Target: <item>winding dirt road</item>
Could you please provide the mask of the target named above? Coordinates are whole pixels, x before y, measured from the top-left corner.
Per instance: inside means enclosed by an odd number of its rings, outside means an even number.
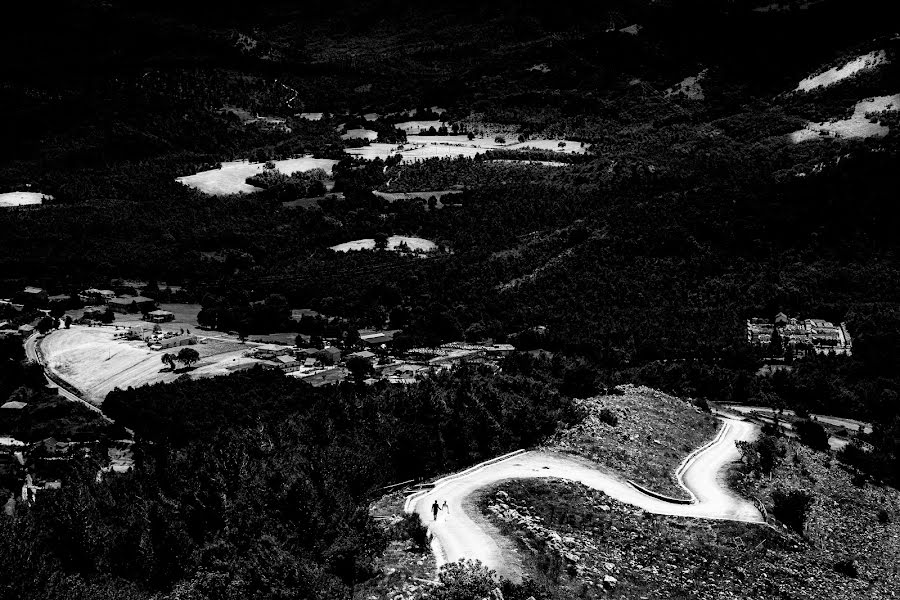
[[[689,503],[668,501],[644,492],[618,476],[604,471],[595,463],[570,455],[541,451],[516,452],[437,481],[433,489],[417,492],[406,499],[405,511],[417,513],[432,533],[432,547],[438,566],[465,558],[479,560],[502,576],[516,580],[521,577],[522,566],[515,549],[496,528],[482,517],[474,506],[467,506],[467,499],[477,490],[508,479],[535,478],[556,478],[572,480],[601,491],[615,499],[657,514],[747,522],[763,523],[762,516],[753,504],[727,489],[724,481],[725,467],[740,457],[734,442],[753,440],[757,434],[756,426],[748,422],[730,418],[721,418],[723,425],[715,439],[688,456],[676,472],[679,481],[694,499]],[[450,511],[441,511],[435,521],[430,509],[436,499],[441,506],[446,500]]]

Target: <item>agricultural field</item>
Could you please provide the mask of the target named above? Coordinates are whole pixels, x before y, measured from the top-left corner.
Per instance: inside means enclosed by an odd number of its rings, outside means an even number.
[[[361,128],[347,130],[344,134],[341,135],[341,139],[345,140],[352,139],[365,139],[373,142],[378,136],[377,131]]]
[[[221,168],[204,171],[188,176],[177,178],[177,181],[211,195],[222,195],[258,192],[260,188],[247,184],[245,180],[263,170],[264,163],[251,163],[244,160],[223,163]],[[286,174],[320,168],[330,173],[337,161],[330,159],[317,159],[310,156],[305,156],[297,158],[273,161],[278,170]]]
[[[161,360],[162,352],[150,350],[143,341],[128,341],[115,338],[116,329],[112,327],[91,327],[73,326],[69,330],[61,329],[48,334],[40,343],[49,369],[81,391],[87,400],[100,405],[108,392],[115,388],[135,387],[150,383],[173,381],[186,373],[181,369],[172,372]],[[226,367],[248,361],[242,355],[248,348],[238,342],[223,338],[201,338],[201,343],[192,346],[200,355],[200,361],[187,373],[192,377],[206,377],[228,373]]]
[[[442,199],[446,196],[458,195],[462,193],[461,190],[443,190],[439,191],[426,191],[404,192],[392,192],[372,191],[373,194],[391,202],[398,200],[420,199],[426,201],[433,196],[437,201],[436,208],[441,208],[443,205]]]
[[[399,236],[395,236],[388,237],[387,246],[387,250],[396,251],[400,251],[400,245],[405,243],[408,248],[414,252],[430,252],[437,248],[436,244],[432,241],[417,237]],[[330,248],[332,251],[343,252],[362,250],[371,250],[375,249],[375,240],[371,238],[366,238],[343,243]]]
[[[44,199],[48,199],[52,197],[36,192],[10,192],[6,193],[0,193],[0,208],[23,206],[38,205],[42,204]]]
[[[815,75],[811,75],[800,81],[795,91],[807,92],[819,87],[826,87],[852,76],[865,69],[871,69],[890,62],[884,50],[877,50],[855,58],[844,64]]]
[[[885,137],[891,129],[887,126],[870,120],[867,115],[891,111],[897,111],[900,107],[900,94],[873,97],[856,103],[853,115],[847,119],[815,123],[808,123],[805,128],[791,133],[789,138],[795,143],[817,139],[823,136],[829,136],[843,138],[858,138]]]
[[[432,127],[437,129],[446,124],[442,121],[438,120],[413,120],[396,123],[395,128],[403,131],[410,135],[418,134],[423,129],[427,130]]]
[[[497,142],[492,138],[477,138],[470,140],[464,135],[433,136],[411,135],[405,144],[374,143],[360,148],[346,148],[345,152],[351,155],[371,159],[379,158],[383,160],[398,153],[403,156],[403,162],[413,162],[421,159],[455,157],[473,157],[488,150],[506,149],[511,150],[526,150],[530,149],[554,151],[569,154],[584,154],[588,149],[579,142],[568,140],[529,140],[524,142],[506,143]],[[560,143],[566,144],[560,147]]]

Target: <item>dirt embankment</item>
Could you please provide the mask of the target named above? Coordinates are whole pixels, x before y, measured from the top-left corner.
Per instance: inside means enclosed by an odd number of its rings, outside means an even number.
[[[626,385],[618,387],[622,395],[606,395],[580,401],[588,414],[583,422],[554,436],[547,445],[547,449],[576,454],[598,463],[651,490],[677,498],[690,498],[676,479],[676,470],[685,457],[714,438],[719,430],[720,422],[711,415],[700,411],[687,402],[647,387]]]

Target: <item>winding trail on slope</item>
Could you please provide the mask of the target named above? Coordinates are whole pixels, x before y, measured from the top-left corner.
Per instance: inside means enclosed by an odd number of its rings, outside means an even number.
[[[436,481],[434,488],[414,493],[406,499],[405,511],[418,514],[432,535],[432,547],[438,566],[465,558],[479,560],[501,576],[515,580],[521,579],[522,564],[515,550],[497,528],[487,521],[467,500],[477,490],[508,479],[539,478],[555,478],[571,480],[601,491],[619,501],[634,505],[656,514],[757,523],[763,523],[764,519],[754,504],[728,489],[724,481],[725,467],[740,457],[734,442],[754,440],[757,434],[757,426],[744,420],[722,417],[723,426],[712,441],[689,455],[676,471],[677,478],[693,499],[690,503],[666,500],[659,496],[646,493],[620,476],[605,471],[595,463],[572,455],[543,451],[517,451]],[[446,500],[450,511],[442,511],[434,521],[430,508],[435,499],[440,506]]]

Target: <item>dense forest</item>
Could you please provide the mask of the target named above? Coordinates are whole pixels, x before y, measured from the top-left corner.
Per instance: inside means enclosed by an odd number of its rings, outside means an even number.
[[[493,376],[465,366],[416,386],[313,388],[292,378],[260,370],[228,377],[111,392],[104,405],[105,411],[138,435],[137,464],[134,473],[95,481],[89,462],[76,462],[64,488],[0,521],[3,596],[25,598],[345,598],[354,585],[376,575],[371,565],[386,543],[385,532],[369,516],[368,505],[380,487],[399,481],[442,473],[542,439],[560,423],[570,423],[579,418],[568,397],[560,393],[553,374]]]
[[[900,45],[885,2],[832,0],[764,12],[765,1],[554,3],[457,1],[436,5],[385,0],[310,2],[161,1],[141,8],[117,1],[69,0],[37,19],[34,5],[10,6],[9,29],[0,41],[4,142],[0,148],[0,192],[32,190],[53,196],[41,206],[0,209],[0,297],[13,298],[28,284],[62,295],[124,279],[165,281],[202,305],[201,324],[242,334],[281,331],[339,337],[367,326],[399,329],[397,348],[491,339],[551,355],[514,354],[495,376],[469,366],[408,388],[346,385],[318,390],[279,375],[260,372],[111,393],[103,408],[138,435],[138,468],[131,474],[96,481],[91,461],[75,462],[62,490],[0,522],[0,596],[26,598],[327,598],[345,596],[367,577],[387,540],[364,510],[382,485],[442,473],[536,440],[577,417],[569,400],[633,381],[695,399],[766,404],[868,419],[875,431],[841,457],[876,481],[896,484],[900,455],[900,296],[897,111],[868,117],[892,128],[881,138],[825,138],[794,144],[788,136],[811,121],[847,118],[861,99],[900,92]],[[366,127],[392,145],[410,141],[397,123],[442,117],[453,130],[584,145],[584,155],[498,149],[473,158],[362,160],[343,151],[370,142],[340,139],[343,131]],[[756,372],[765,350],[747,346],[745,321],[778,313],[846,322],[854,341],[853,356],[810,356],[768,377]],[[41,371],[24,363],[18,339],[0,343],[0,400],[27,398],[34,414],[14,432],[25,440],[52,433],[48,414],[67,435],[105,433],[104,426],[42,394]],[[247,180],[262,191],[211,197],[175,179],[242,158],[261,162],[306,154],[338,161],[332,172],[282,173],[270,168]],[[801,78],[877,48],[890,61],[822,89],[791,93]],[[424,259],[384,250],[334,253],[333,244],[392,235],[420,236],[439,248]],[[448,203],[386,198],[372,193],[459,190]],[[666,93],[683,79],[702,73],[703,99]],[[327,318],[291,322],[290,308],[311,308]],[[16,324],[38,318],[3,305],[1,317]],[[256,116],[281,117],[284,126],[269,127]]]

